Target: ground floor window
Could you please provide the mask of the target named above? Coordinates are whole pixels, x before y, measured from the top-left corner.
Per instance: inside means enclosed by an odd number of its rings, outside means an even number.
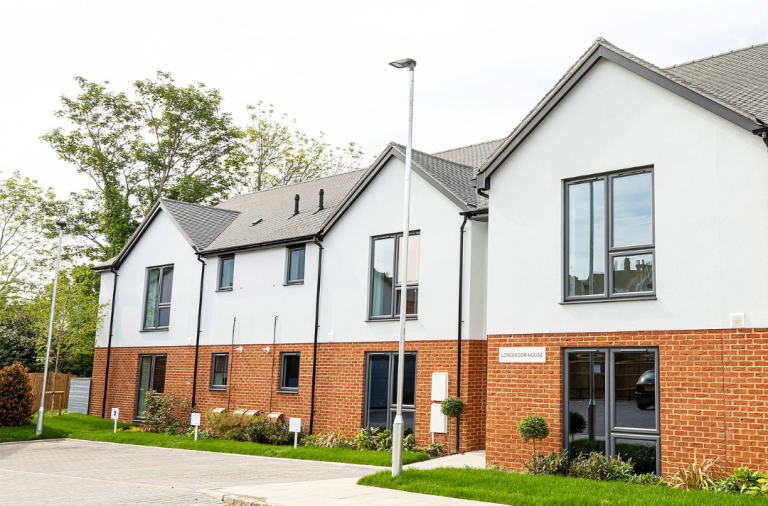
[[[229,353],[214,353],[212,356],[212,369],[210,390],[226,390],[227,380],[228,358]]]
[[[596,349],[564,349],[564,446],[572,457],[582,453],[597,452],[613,456],[620,455],[624,458],[633,458],[636,473],[660,473],[659,364],[657,348],[600,348]]]
[[[300,356],[299,352],[281,353],[281,364],[280,383],[279,392],[285,392],[294,393],[298,392],[299,384]]]
[[[397,397],[397,382],[398,352],[372,352],[367,354],[366,364],[365,410],[365,427],[379,427],[391,430],[396,415]],[[415,412],[416,374],[417,353],[408,351],[405,355],[403,392],[403,410],[404,432],[405,436],[413,433],[415,429]]]
[[[163,393],[166,373],[167,355],[140,355],[138,388],[135,418],[140,419],[144,418],[146,404],[147,392],[151,390],[159,393]]]

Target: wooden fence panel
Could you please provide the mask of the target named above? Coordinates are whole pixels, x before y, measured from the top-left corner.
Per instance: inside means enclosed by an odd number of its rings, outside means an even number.
[[[56,383],[54,386],[54,374],[49,372],[47,380],[47,386],[46,391],[62,391],[65,393],[56,396],[55,409],[59,409],[59,402],[62,409],[67,409],[69,396],[70,384],[70,379],[77,376],[59,373],[56,376]],[[30,373],[32,388],[33,386],[33,393],[35,397],[33,405],[37,411],[40,405],[40,398],[42,391],[43,373]],[[51,407],[51,400],[50,396],[46,396],[45,409],[50,411]]]

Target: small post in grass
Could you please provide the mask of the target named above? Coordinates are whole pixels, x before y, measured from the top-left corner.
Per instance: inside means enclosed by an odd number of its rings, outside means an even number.
[[[114,426],[113,433],[117,434],[116,433],[117,429],[117,425],[119,414],[119,408],[112,408],[111,411],[111,417],[114,421]]]
[[[200,424],[201,418],[201,414],[199,413],[191,413],[190,418],[190,424],[195,427],[195,430],[194,441],[197,441],[198,435],[198,429]]]
[[[301,418],[289,418],[289,432],[294,432],[294,449],[297,449],[298,435],[301,431]]]

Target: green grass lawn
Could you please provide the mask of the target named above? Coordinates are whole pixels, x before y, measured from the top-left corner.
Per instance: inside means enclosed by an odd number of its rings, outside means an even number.
[[[431,470],[405,470],[399,478],[392,478],[389,471],[383,471],[361,478],[359,484],[442,496],[520,506],[689,506],[767,505],[767,499],[742,495],[676,490],[665,487],[643,486],[617,482],[601,482],[582,479],[547,476],[534,476],[489,469],[461,469],[439,468]]]
[[[205,451],[297,459],[385,466],[391,465],[391,452],[363,451],[335,448],[312,448],[285,446],[274,446],[255,443],[208,439],[200,439],[196,442],[190,437],[159,434],[123,432],[113,433],[113,421],[76,413],[45,418],[43,436],[35,435],[35,419],[30,425],[19,427],[8,427],[0,428],[0,442],[19,441],[64,437],[87,440]],[[404,452],[403,460],[405,464],[421,461],[429,458],[425,453]],[[118,428],[127,429],[135,424],[118,423]]]

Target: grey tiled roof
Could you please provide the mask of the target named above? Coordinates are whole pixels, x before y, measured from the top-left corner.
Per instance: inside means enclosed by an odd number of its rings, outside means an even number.
[[[738,103],[732,100],[738,93],[725,91],[731,86],[735,88],[739,78],[739,73],[748,77],[760,73],[759,69],[766,62],[762,46],[754,46],[760,49],[748,58],[741,58],[741,62],[729,61],[728,71],[723,73],[719,79],[714,77],[704,78],[705,73],[715,67],[714,63],[699,67],[697,71],[686,72],[672,68],[662,69],[619,48],[602,38],[598,38],[524,118],[480,167],[480,171],[485,171],[493,161],[528,123],[534,118],[540,109],[557,93],[560,88],[597,48],[602,46],[657,74],[666,78],[736,113],[753,121],[764,118],[757,113],[765,109],[766,95],[758,92],[765,87],[755,86],[739,93],[744,97]],[[733,74],[726,78],[724,74],[729,72]],[[750,70],[750,66],[756,67]]]
[[[310,236],[317,233],[327,218],[333,213],[344,198],[366,172],[362,170],[350,172],[234,197],[216,206],[218,210],[235,211],[239,213],[234,221],[205,248],[205,253]],[[324,210],[318,211],[319,189],[324,189]],[[294,197],[297,193],[300,197],[299,214],[294,216]],[[262,220],[257,225],[252,224],[258,220]]]
[[[475,168],[479,168],[485,161],[499,146],[504,140],[504,138],[494,140],[470,145],[433,153],[432,155],[449,161]]]
[[[485,198],[478,195],[472,185],[472,180],[476,173],[475,167],[453,162],[444,158],[422,152],[417,150],[413,150],[413,163],[417,165],[425,172],[436,180],[446,191],[465,204],[479,208],[486,207],[487,203]],[[406,147],[395,143],[390,144],[405,157]]]
[[[197,250],[202,251],[222,233],[237,217],[239,213],[231,210],[205,206],[173,200],[161,198],[160,201],[164,209],[170,213],[172,217],[179,225]]]
[[[720,98],[752,114],[762,121],[768,123],[768,42],[718,55],[669,67],[664,70],[692,84],[697,88]]]

